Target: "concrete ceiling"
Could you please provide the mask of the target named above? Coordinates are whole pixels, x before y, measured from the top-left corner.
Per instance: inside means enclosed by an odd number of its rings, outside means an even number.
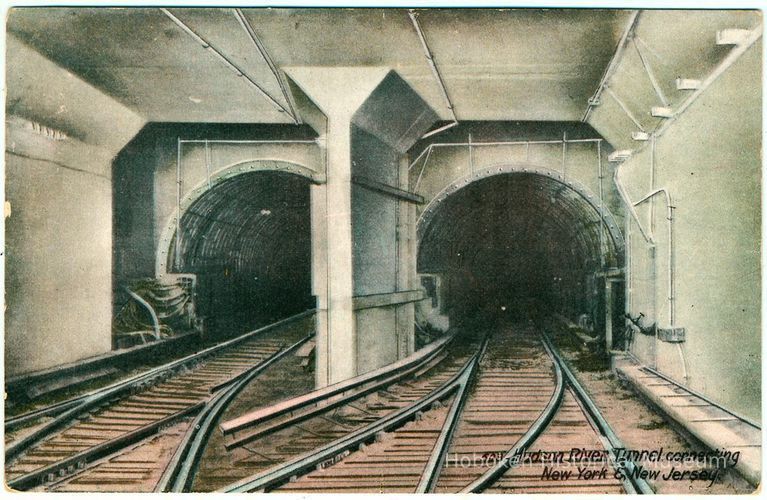
[[[728,29],[754,30],[762,23],[760,11],[733,10],[659,11],[641,11],[632,35],[606,84],[621,101],[646,132],[651,132],[659,128],[666,119],[651,116],[652,107],[665,106],[655,89],[640,56],[642,54],[670,108],[677,110],[690,95],[692,91],[676,89],[676,78],[682,78],[704,81],[736,46],[730,45],[717,45],[716,40],[717,31]],[[615,99],[607,93],[602,93],[599,104],[589,116],[589,123],[617,149],[633,149],[642,145],[632,139],[631,133],[640,130]]]
[[[628,18],[628,12],[616,10],[434,9],[419,11],[418,18],[460,120],[579,120],[618,42]],[[37,50],[152,121],[286,123],[291,119],[256,91],[254,87],[186,33],[158,8],[15,8],[9,13],[8,30]],[[279,68],[309,66],[385,66],[396,70],[444,120],[450,117],[406,9],[243,9],[245,15]],[[278,102],[286,106],[277,81],[236,18],[232,9],[170,9],[177,17],[239,67]]]

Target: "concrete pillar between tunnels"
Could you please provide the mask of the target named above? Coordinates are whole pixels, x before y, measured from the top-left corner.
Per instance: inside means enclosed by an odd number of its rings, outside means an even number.
[[[436,115],[400,77],[387,68],[302,68],[285,69],[301,117],[317,131],[326,150],[326,182],[311,187],[312,253],[312,292],[317,302],[316,339],[316,385],[320,387],[342,381],[392,362],[411,353],[413,349],[414,302],[423,296],[415,289],[415,209],[397,193],[407,189],[407,163],[403,160],[405,151],[436,121]]]

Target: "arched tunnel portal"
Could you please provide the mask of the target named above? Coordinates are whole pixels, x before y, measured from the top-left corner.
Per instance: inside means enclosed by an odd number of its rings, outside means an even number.
[[[440,277],[442,302],[440,312],[450,317],[450,324],[460,324],[468,320],[508,318],[514,320],[534,319],[544,313],[559,313],[574,319],[586,313],[597,329],[605,327],[605,286],[603,270],[622,266],[624,249],[622,236],[615,221],[596,196],[578,184],[565,180],[560,173],[538,168],[507,166],[490,168],[454,183],[440,193],[424,210],[418,222],[418,274],[433,274]],[[615,304],[623,310],[619,300],[613,299]]]
[[[311,242],[309,188],[312,180],[300,175],[272,170],[262,170],[239,174],[217,183],[197,198],[182,214],[180,222],[180,246],[176,249],[175,237],[168,252],[168,269],[175,273],[191,273],[197,276],[197,313],[205,319],[206,331],[215,336],[227,336],[243,332],[312,307],[311,284]]]

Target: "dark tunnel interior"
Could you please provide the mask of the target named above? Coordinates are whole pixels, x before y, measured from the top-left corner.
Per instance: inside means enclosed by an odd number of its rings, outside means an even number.
[[[460,324],[479,318],[517,320],[537,319],[544,311],[560,313],[571,318],[584,314],[590,315],[598,325],[605,304],[601,294],[604,287],[594,275],[602,268],[601,243],[608,266],[618,257],[606,229],[600,242],[600,215],[577,191],[554,179],[539,174],[523,173],[505,173],[475,181],[445,198],[428,221],[419,244],[418,272],[440,274],[444,288],[442,313],[449,315],[453,324]]]
[[[312,307],[311,284],[311,249],[309,180],[292,174],[270,171],[261,171],[238,175],[216,185],[192,204],[182,215],[179,262],[171,262],[173,272],[194,273],[197,277],[197,314],[204,318],[206,332],[213,336],[228,336],[246,331]],[[170,254],[171,261],[175,260],[175,245]]]

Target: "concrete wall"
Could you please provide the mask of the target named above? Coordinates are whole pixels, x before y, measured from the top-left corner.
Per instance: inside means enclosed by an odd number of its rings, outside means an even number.
[[[382,293],[390,293],[396,291],[397,249],[397,199],[356,184],[352,188],[353,275],[355,295],[366,295]],[[371,134],[357,127],[352,124],[352,176],[361,176],[367,179],[391,186],[398,186],[399,157],[395,150]]]
[[[761,43],[756,43],[718,79],[657,139],[655,159],[655,186],[668,188],[674,206],[674,267],[676,286],[676,325],[686,328],[687,338],[682,348],[686,358],[690,387],[735,410],[755,418],[760,417],[761,365],[760,314],[760,238],[761,108]],[[647,325],[656,321],[664,327],[669,324],[667,271],[669,255],[665,201],[660,196],[654,204],[654,236],[657,241],[655,262],[635,223],[629,221],[631,274],[628,303],[632,314],[645,313]],[[675,345],[656,341],[651,337],[638,335],[631,350],[644,362],[683,382],[682,364]],[[651,151],[648,147],[621,166],[629,196],[636,201],[650,191]],[[637,210],[642,224],[649,229],[650,207],[646,204]]]
[[[111,349],[112,163],[115,154],[143,126],[143,119],[67,71],[54,64],[9,34],[7,42],[6,164],[6,199],[10,206],[10,216],[6,215],[6,269],[5,370],[7,376],[38,370],[100,354]]]
[[[154,183],[155,167],[158,161],[157,156],[164,154],[152,125],[148,125],[119,153],[114,163],[113,203],[114,205],[113,264],[116,299],[123,293],[121,289],[131,280],[152,277],[154,270],[154,249],[156,233]],[[165,157],[170,153],[164,152]]]

